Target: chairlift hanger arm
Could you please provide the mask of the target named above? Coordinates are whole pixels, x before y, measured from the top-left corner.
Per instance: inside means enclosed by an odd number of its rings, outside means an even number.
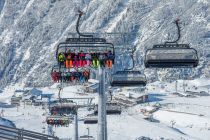
[[[61,104],[61,99],[60,95],[61,93],[62,87],[59,87],[58,98],[59,96],[59,101]]]
[[[135,64],[134,61],[133,55],[131,55],[132,63],[132,67],[127,69],[123,69],[127,71],[128,69],[128,71],[133,69]]]
[[[134,46],[134,50],[133,48],[131,57],[132,61],[132,67],[127,69],[123,69],[126,70],[133,70],[133,69],[135,66],[134,57],[133,56],[136,50],[136,46]]]
[[[178,32],[178,38],[174,41],[166,41],[165,44],[170,43],[177,43],[179,40],[181,36],[181,35],[180,31],[181,33],[179,23],[179,19],[177,19],[177,21],[176,19],[174,23],[176,24]]]
[[[84,13],[83,12],[79,10],[78,13],[79,11],[79,15],[76,26],[76,30],[79,36],[80,38],[80,36],[85,37],[93,37],[93,35],[87,35],[80,33],[79,29],[79,25],[80,21],[81,18]]]

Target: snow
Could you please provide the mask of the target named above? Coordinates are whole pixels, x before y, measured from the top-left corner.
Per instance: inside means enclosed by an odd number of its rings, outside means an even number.
[[[7,2],[6,0],[0,15],[0,39],[1,57],[4,58],[0,62],[2,76],[0,80],[0,86],[4,86],[12,81],[18,82],[22,81],[25,85],[30,86],[35,84],[40,86],[44,85],[45,86],[51,84],[49,72],[52,64],[56,64],[55,52],[56,46],[60,41],[64,41],[67,36],[70,37],[70,33],[75,32],[75,26],[77,18],[77,9],[75,6],[74,2],[68,5],[69,1],[67,0],[46,1],[40,0],[32,0],[28,1],[19,1]],[[142,52],[147,48],[151,48],[153,44],[163,42],[167,39],[171,39],[176,36],[174,27],[172,22],[179,14],[182,21],[183,21],[182,32],[183,38],[179,41],[189,43],[201,53],[201,59],[200,60],[204,58],[202,54],[203,50],[207,49],[208,47],[206,38],[201,38],[207,34],[209,25],[208,14],[209,3],[207,0],[191,1],[185,3],[185,1],[154,1],[120,0],[116,1],[87,1],[86,4],[81,1],[77,1],[77,2],[81,9],[86,9],[88,2],[90,2],[89,9],[82,19],[80,28],[81,32],[90,32],[103,33],[107,31],[122,32],[131,32],[131,36],[125,37],[128,42],[128,46],[133,45],[134,41],[137,48],[137,54],[135,58],[138,66],[142,65],[144,57]],[[210,71],[208,65],[204,63],[199,63],[199,67],[189,71],[192,75],[192,77],[200,77],[198,76],[208,77],[209,74],[202,73],[205,71]],[[179,71],[166,69],[160,74],[160,78],[168,79],[168,77],[180,74],[182,78],[184,74]],[[117,35],[115,38],[106,36],[107,42],[111,39],[114,46],[123,45],[121,36]],[[8,76],[9,71],[19,71],[24,66],[23,75],[13,76]],[[154,70],[148,71],[146,68],[145,71],[157,78],[157,76],[153,74]],[[120,63],[115,67],[122,69],[124,64]],[[125,62],[128,62],[129,57],[126,57]],[[201,22],[196,22],[197,17]],[[188,16],[192,14],[192,18]]]
[[[113,19],[114,22],[110,23],[112,25],[108,25],[108,29],[107,32],[112,32],[116,27],[118,23],[118,21],[119,23],[122,18],[124,14],[125,15],[127,11],[127,8],[125,8],[118,16]]]
[[[23,60],[26,60],[30,58],[30,49],[27,49],[27,50],[23,58]]]
[[[180,97],[172,94],[174,85],[173,83],[166,83],[157,82],[147,85],[147,91],[150,95],[151,102],[134,106],[129,108],[124,108],[121,115],[111,115],[107,116],[108,128],[108,135],[109,139],[132,140],[138,137],[143,136],[149,137],[153,139],[160,139],[161,137],[171,139],[209,140],[208,139],[210,136],[210,112],[208,111],[210,108],[210,96],[204,97],[189,98],[185,97]],[[48,113],[47,107],[43,108],[39,106],[24,105],[22,102],[20,107],[12,107],[5,109],[4,117],[14,122],[17,127],[31,130],[47,134],[47,126],[45,120]],[[91,97],[95,98],[93,102],[97,103],[97,94],[92,94],[86,95],[77,94],[79,89],[83,86],[70,86],[62,88],[64,89],[61,92],[61,98],[86,98]],[[74,123],[69,125],[71,126],[62,128],[60,127],[53,128],[55,135],[61,138],[73,138]],[[86,125],[81,121],[79,121],[79,136],[87,134],[87,127],[89,127],[91,135],[97,138],[97,124],[90,125]],[[150,122],[144,119],[144,115],[141,113],[141,109],[153,110],[155,108],[152,106],[158,102],[161,108],[153,113],[153,118],[160,122]],[[0,102],[4,102],[8,103],[15,90],[21,88],[13,86],[6,89],[1,94],[0,98]],[[58,97],[57,92],[58,94],[57,84],[50,87],[40,88],[43,93],[54,93],[53,99],[56,99]],[[202,85],[203,79],[198,79],[191,81],[186,81],[187,85]],[[79,119],[84,118],[86,115],[92,113],[85,109],[79,109]],[[172,121],[176,122],[172,129],[171,125]],[[166,87],[170,91],[165,92]],[[163,89],[161,85],[165,85]],[[88,101],[83,100],[84,103]],[[42,129],[45,128],[46,130]]]
[[[15,127],[15,124],[12,122],[4,118],[0,118],[0,125],[11,127]]]
[[[204,61],[208,42],[208,30],[210,29],[209,18],[209,0],[187,1],[156,1],[122,0],[111,1],[90,2],[90,6],[88,11],[82,19],[81,26],[81,31],[96,32],[112,31],[119,32],[126,32],[130,31],[136,35],[126,38],[130,42],[134,42],[137,47],[137,66],[141,65],[142,69],[136,70],[144,70],[148,77],[148,80],[155,79],[163,80],[154,83],[148,84],[147,89],[149,96],[150,102],[127,108],[123,108],[122,115],[108,116],[108,139],[133,140],[138,137],[143,136],[151,137],[153,139],[159,139],[162,137],[169,139],[208,140],[210,136],[209,120],[210,118],[210,96],[203,97],[197,96],[194,98],[180,97],[172,94],[175,90],[175,81],[178,77],[182,78],[187,75],[196,80],[186,80],[186,90],[198,92],[203,90],[209,92],[210,78],[198,78],[201,77],[209,77],[209,65]],[[42,129],[47,127],[45,120],[48,113],[47,106],[44,110],[39,106],[24,105],[23,103],[18,107],[10,105],[10,100],[16,89],[23,88],[24,84],[32,85],[47,86],[39,89],[44,92],[54,94],[52,101],[58,98],[58,84],[47,87],[48,83],[51,83],[50,74],[51,66],[56,63],[55,55],[56,45],[67,37],[69,32],[75,32],[75,25],[77,18],[75,4],[67,4],[69,0],[44,1],[42,0],[31,0],[25,1],[10,2],[6,1],[0,15],[0,48],[1,52],[0,69],[0,87],[7,86],[0,95],[0,110],[4,109],[4,117],[14,122],[17,127],[32,130],[43,133],[48,133]],[[189,43],[200,52],[200,62],[198,68],[188,69],[170,69],[152,70],[144,69],[142,65],[144,60],[143,51],[154,44],[163,42],[168,39],[172,39],[176,37],[174,25],[171,23],[177,16],[179,14],[182,21],[182,32],[183,38],[179,41]],[[84,98],[79,101],[87,102],[85,98],[94,98],[93,103],[98,103],[98,94],[91,94],[83,93],[83,86],[67,86],[61,92],[61,98]],[[73,123],[67,128],[53,128],[55,135],[64,138],[73,138]],[[161,108],[152,114],[156,122],[149,122],[141,112],[142,108],[152,109],[152,106],[157,103],[161,104]],[[90,134],[97,138],[97,125],[86,125],[80,120],[79,125],[80,135],[87,134],[86,128],[90,127]],[[93,113],[85,108],[79,110],[79,118],[84,118],[87,114]],[[178,80],[178,91],[184,95],[183,84],[183,80]],[[128,63],[126,58],[125,63],[114,66],[120,69]],[[80,2],[78,2],[82,9],[86,9],[86,5]],[[171,83],[166,82],[174,77],[175,80]],[[0,119],[0,124],[9,125]],[[171,125],[171,121],[176,122],[172,129]],[[12,77],[7,73],[16,73]],[[207,39],[202,37],[207,35]],[[10,83],[14,81],[14,86]],[[124,90],[125,95],[128,92]],[[119,36],[116,40],[120,40]],[[47,101],[46,97],[43,101]]]
[[[198,2],[206,4],[210,3],[209,2],[208,0],[198,0]]]
[[[201,86],[205,86],[210,85],[210,79],[206,78],[204,78],[197,80],[198,79],[194,80],[190,80],[188,83],[192,85]]]
[[[182,127],[186,127],[192,125],[194,127],[199,128],[210,127],[210,118],[208,117],[196,115],[191,114],[187,114],[180,112],[176,111],[178,112],[172,112],[169,110],[160,110],[158,111],[153,114],[155,119],[157,119],[164,123],[168,123],[166,124],[170,125],[171,121],[175,121],[176,123],[176,125],[178,125]]]

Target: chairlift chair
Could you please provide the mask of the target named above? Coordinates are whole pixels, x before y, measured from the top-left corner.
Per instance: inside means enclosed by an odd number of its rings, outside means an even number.
[[[147,80],[146,81],[146,76],[139,71],[117,71],[116,73],[112,75],[111,82],[111,86],[146,86]]]
[[[117,103],[108,102],[107,104],[106,102],[106,109],[107,115],[121,114],[121,106]],[[98,113],[98,106],[97,104],[94,108],[94,114],[97,115]]]
[[[102,38],[94,38],[93,35],[89,35],[83,34],[79,32],[79,22],[83,14],[81,11],[80,13],[77,21],[76,30],[79,36],[78,38],[67,38],[65,42],[62,42],[58,44],[56,52],[56,58],[58,61],[58,57],[59,53],[63,53],[64,54],[70,51],[70,52],[77,53],[83,52],[84,54],[97,53],[103,54],[111,51],[114,57],[115,55],[114,45],[112,43],[108,43],[107,44],[106,39]],[[113,60],[114,62],[114,58],[113,56]],[[82,37],[84,38],[81,38]]]
[[[197,66],[199,61],[197,52],[194,48],[190,48],[189,44],[178,44],[177,42],[180,38],[180,33],[179,20],[176,20],[175,23],[178,29],[178,39],[174,41],[170,42],[165,42],[165,44],[158,44],[154,45],[152,49],[148,49],[146,50],[145,59],[145,67],[148,68],[165,68],[184,67],[195,67]]]
[[[146,86],[147,80],[145,74],[144,74],[139,71],[136,71],[132,69],[136,66],[135,65],[133,56],[133,52],[134,53],[136,49],[135,48],[132,52],[132,61],[133,63],[131,68],[130,69],[126,69],[123,71],[118,71],[114,74],[113,74],[111,78],[111,82],[110,82],[112,87],[119,86],[125,86],[129,87],[134,86]]]
[[[96,116],[86,116],[84,119],[84,124],[97,124],[98,122],[98,117]]]

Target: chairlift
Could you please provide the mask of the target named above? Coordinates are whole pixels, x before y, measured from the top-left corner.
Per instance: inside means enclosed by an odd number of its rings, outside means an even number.
[[[86,116],[84,119],[84,124],[97,124],[98,123],[98,119],[97,116],[92,116],[94,115],[90,116]]]
[[[132,69],[136,66],[135,65],[133,55],[134,51],[135,53],[136,47],[132,52],[132,56],[131,54],[133,65],[132,63],[132,67],[130,69],[126,69],[123,71],[117,71],[116,73],[112,75],[111,80],[111,85],[112,87],[117,86],[129,86],[127,87],[134,86],[146,86],[147,80],[145,74],[144,74],[139,71],[136,71]]]
[[[195,67],[197,66],[199,61],[197,52],[194,48],[190,48],[189,44],[178,44],[177,42],[180,38],[180,33],[179,20],[176,20],[175,23],[178,29],[178,39],[174,41],[170,42],[165,42],[165,44],[158,44],[154,45],[152,49],[148,49],[146,50],[145,61],[145,67],[148,68],[167,68],[186,67]]]
[[[60,104],[55,104],[50,106],[49,111],[50,109],[51,114],[58,114],[62,115],[67,114],[75,114],[76,112],[77,106],[73,103],[58,103]]]
[[[102,38],[94,38],[93,35],[89,35],[83,34],[79,32],[79,23],[80,19],[83,14],[84,13],[80,12],[79,17],[77,21],[76,30],[79,36],[78,38],[67,38],[65,42],[62,42],[58,44],[56,52],[56,58],[58,61],[58,56],[59,54],[63,54],[65,55],[70,52],[71,53],[76,54],[83,53],[84,55],[89,54],[105,54],[110,53],[113,55],[112,60],[114,63],[114,59],[115,53],[114,46],[112,43],[108,43],[107,44],[106,39]],[[74,59],[73,57],[72,59]],[[84,38],[81,38],[82,37]]]
[[[118,103],[112,102],[107,102],[106,105],[106,109],[107,115],[120,114],[121,114],[121,107]],[[97,104],[94,108],[94,113],[95,115],[98,114],[98,106]]]

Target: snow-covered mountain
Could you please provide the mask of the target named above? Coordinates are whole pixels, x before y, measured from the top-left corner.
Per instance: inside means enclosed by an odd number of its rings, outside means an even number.
[[[55,57],[56,44],[67,37],[69,32],[75,32],[75,25],[77,18],[77,10],[81,9],[85,12],[88,6],[87,12],[82,20],[81,26],[81,30],[85,32],[131,32],[135,35],[128,38],[130,42],[133,42],[138,48],[135,57],[138,69],[143,69],[143,57],[145,49],[152,47],[153,44],[163,42],[168,39],[176,38],[176,28],[172,21],[178,17],[181,19],[182,34],[181,43],[190,43],[192,47],[197,48],[201,58],[200,64],[197,68],[192,70],[188,69],[178,69],[173,72],[173,77],[178,78],[180,74],[188,74],[192,77],[209,75],[208,65],[203,56],[207,55],[210,51],[209,47],[210,45],[210,0],[0,0],[0,85],[1,87],[12,82],[20,82],[24,83],[28,86],[34,85],[35,86],[47,85],[51,83],[50,74],[52,64],[56,64]],[[157,74],[164,79],[171,77],[171,73],[167,70],[158,70]],[[146,70],[146,75],[151,75],[157,71],[154,70]]]

